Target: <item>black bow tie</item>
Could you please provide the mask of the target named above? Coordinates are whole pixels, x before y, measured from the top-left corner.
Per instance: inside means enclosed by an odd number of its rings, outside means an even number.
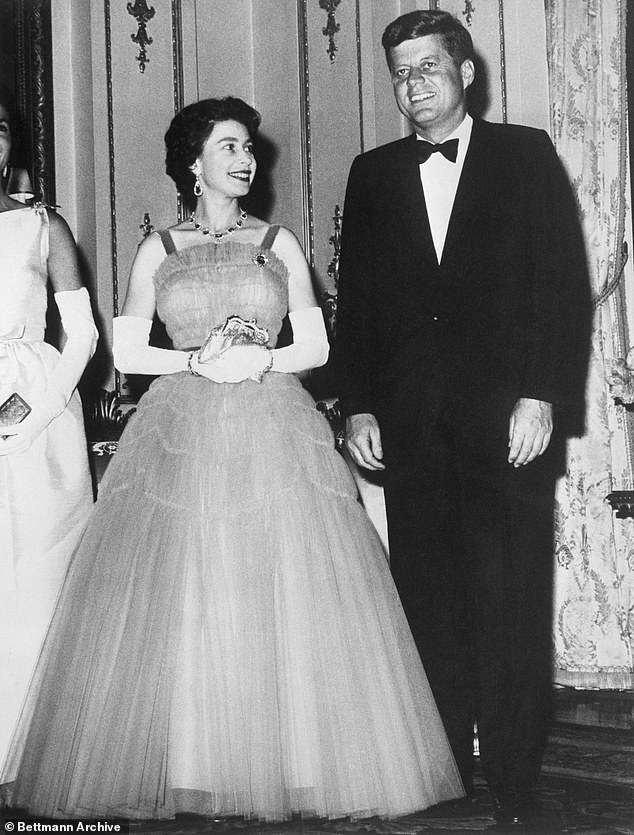
[[[455,164],[457,157],[459,140],[455,138],[439,144],[432,144],[426,141],[417,140],[416,144],[418,160],[419,164],[426,162],[434,152],[439,152],[447,159]]]

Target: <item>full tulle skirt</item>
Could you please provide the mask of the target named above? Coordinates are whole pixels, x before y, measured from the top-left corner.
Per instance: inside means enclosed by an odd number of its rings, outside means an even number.
[[[185,373],[158,378],[140,402],[101,485],[99,502],[69,571],[2,781],[11,782],[10,805],[51,817],[118,815],[129,818],[169,818],[180,812],[277,820],[296,814],[330,817],[403,815],[461,795],[462,785],[401,607],[380,540],[365,515],[346,464],[334,449],[331,429],[295,376],[269,373],[261,384],[218,385]]]

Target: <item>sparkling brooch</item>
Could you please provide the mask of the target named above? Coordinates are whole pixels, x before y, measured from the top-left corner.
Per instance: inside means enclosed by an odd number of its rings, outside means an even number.
[[[252,260],[255,265],[262,267],[269,263],[269,259],[267,255],[263,252],[259,252],[253,256]]]

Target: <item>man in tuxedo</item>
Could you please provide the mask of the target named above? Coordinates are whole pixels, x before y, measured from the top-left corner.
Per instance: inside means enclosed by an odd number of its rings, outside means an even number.
[[[467,114],[466,94],[475,76],[473,47],[469,33],[452,15],[441,11],[416,11],[397,18],[382,35],[397,106],[413,128],[414,134],[356,157],[350,171],[343,218],[337,321],[337,354],[342,377],[340,406],[347,419],[347,447],[358,466],[384,471],[391,565],[396,583],[468,793],[473,788],[473,727],[477,723],[481,761],[500,822],[521,823],[537,779],[546,740],[550,705],[554,487],[565,466],[565,437],[580,429],[590,317],[589,289],[583,239],[570,186],[547,133],[528,127],[487,123]]]

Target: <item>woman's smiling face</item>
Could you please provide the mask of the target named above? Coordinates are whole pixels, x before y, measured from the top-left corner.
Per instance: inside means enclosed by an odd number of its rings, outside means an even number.
[[[254,155],[252,140],[246,127],[240,122],[233,120],[227,120],[215,124],[203,147],[201,154],[192,169],[199,177],[204,190],[218,191],[229,197],[242,197],[248,193],[257,167]]]

